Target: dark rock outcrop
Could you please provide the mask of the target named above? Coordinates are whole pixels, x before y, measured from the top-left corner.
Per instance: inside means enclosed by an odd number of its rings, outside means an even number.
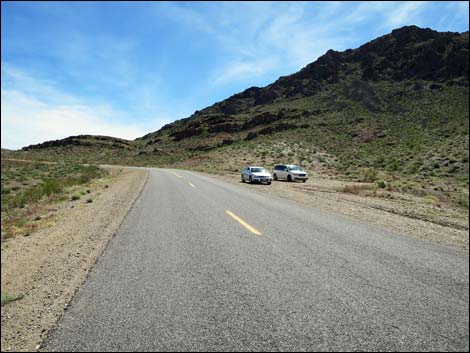
[[[170,134],[169,136],[173,137],[173,139],[175,142],[192,137],[200,135],[202,132],[202,130],[197,128],[193,126],[194,127],[188,127],[187,129],[175,132]]]
[[[84,146],[88,147],[104,145],[114,148],[128,148],[129,142],[122,139],[104,136],[82,135],[76,136],[71,136],[64,139],[47,141],[43,143],[31,145],[22,148],[23,151],[51,148],[55,147],[74,146]]]
[[[228,133],[237,132],[241,130],[241,126],[239,124],[233,123],[223,123],[215,125],[209,127],[208,130],[211,133],[226,132]]]

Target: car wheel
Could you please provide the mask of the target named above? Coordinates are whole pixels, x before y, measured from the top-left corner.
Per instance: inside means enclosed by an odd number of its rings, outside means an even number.
[[[287,179],[289,183],[290,182],[292,181],[291,175],[288,175]]]
[[[250,184],[252,184],[253,183],[252,178],[250,175],[249,180]]]
[[[242,174],[241,179],[242,183],[245,183],[245,180],[243,175]]]
[[[271,185],[271,182],[267,182],[267,185]]]
[[[273,177],[273,178],[276,182],[278,179],[276,174],[274,174]]]
[[[303,180],[303,183],[307,182],[305,181],[307,180]]]

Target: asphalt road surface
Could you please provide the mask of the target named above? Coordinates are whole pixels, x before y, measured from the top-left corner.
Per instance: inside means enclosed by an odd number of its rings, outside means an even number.
[[[151,169],[148,183],[116,235],[91,272],[87,282],[81,287],[63,318],[45,341],[41,350],[72,351],[328,351],[351,350],[422,351],[469,351],[469,257],[466,253],[397,234],[343,217],[318,211],[283,199],[251,192],[243,184],[232,185],[195,173],[176,170]]]

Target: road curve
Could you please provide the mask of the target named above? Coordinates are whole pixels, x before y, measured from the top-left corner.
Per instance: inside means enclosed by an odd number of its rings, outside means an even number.
[[[91,272],[87,281],[78,292],[63,318],[43,343],[41,350],[48,351],[342,351],[346,350],[399,351],[469,351],[469,258],[467,253],[397,234],[343,217],[318,211],[277,197],[250,192],[242,185],[231,185],[196,173],[178,170],[149,169],[150,179],[114,238]]]

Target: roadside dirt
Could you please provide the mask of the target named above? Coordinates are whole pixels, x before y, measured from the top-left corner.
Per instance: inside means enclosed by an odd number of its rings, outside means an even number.
[[[53,207],[57,210],[54,217],[54,225],[24,237],[13,238],[2,244],[1,261],[1,292],[16,296],[20,294],[23,298],[1,307],[1,351],[31,351],[39,349],[41,341],[59,318],[62,316],[74,294],[118,228],[142,190],[148,176],[147,171],[116,168],[109,168],[110,176],[102,180],[98,180],[90,186],[92,192],[89,196],[94,200],[90,203],[83,200],[74,203],[66,201]]]
[[[468,210],[452,208],[444,204],[434,204],[423,198],[396,192],[391,192],[379,189],[361,190],[359,194],[351,194],[343,192],[344,186],[358,184],[344,181],[324,178],[314,177],[304,183],[291,183],[283,181],[274,182],[269,186],[258,184],[241,184],[240,174],[233,174],[217,175],[207,175],[230,183],[237,184],[259,193],[266,193],[298,202],[327,212],[340,214],[372,224],[379,226],[389,231],[409,235],[469,252],[469,219]],[[363,182],[361,187],[368,187]]]

